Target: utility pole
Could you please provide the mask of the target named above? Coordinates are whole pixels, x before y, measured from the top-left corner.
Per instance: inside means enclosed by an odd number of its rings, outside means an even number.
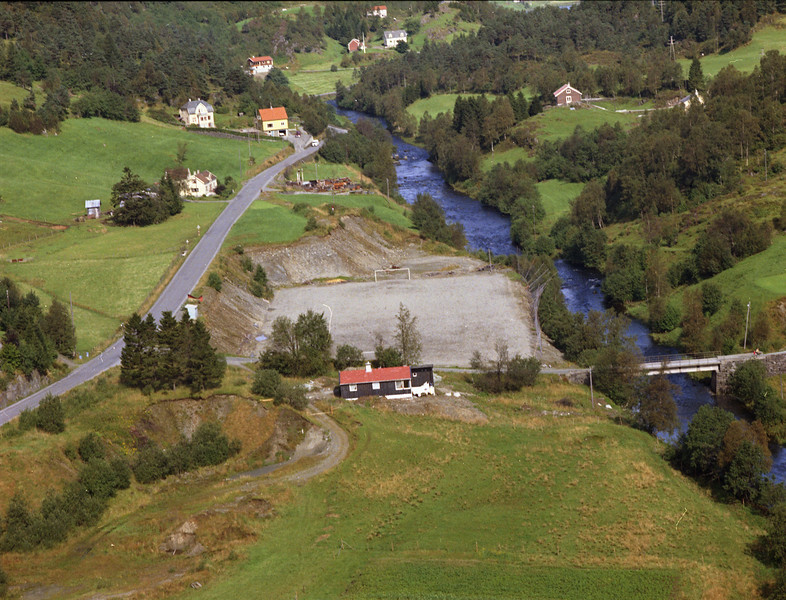
[[[659,0],[660,9],[661,15],[661,22],[664,22],[664,0]]]
[[[749,320],[750,310],[750,302],[749,300],[747,304],[746,323],[744,341],[744,350],[746,349],[747,345],[747,337]]]
[[[72,328],[75,330],[74,312],[73,307],[72,293],[70,292],[69,291],[69,296],[71,312]]]
[[[673,35],[670,35],[670,57],[672,61],[676,60],[674,45]]]
[[[765,176],[765,181],[766,183],[768,179],[767,164],[767,150],[765,147],[764,152],[764,156]]]
[[[594,395],[592,377],[592,367],[590,367],[589,370],[589,379],[591,395],[591,405],[594,410],[595,405],[594,400]]]
[[[239,182],[242,181],[243,174],[242,159],[240,149],[238,149],[238,154],[240,173],[240,178]]]

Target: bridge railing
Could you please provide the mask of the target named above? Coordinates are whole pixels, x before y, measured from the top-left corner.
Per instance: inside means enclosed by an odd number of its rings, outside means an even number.
[[[708,359],[715,359],[721,354],[717,352],[703,352],[701,353],[684,353],[664,355],[655,355],[643,357],[642,364],[649,363],[657,363],[661,364],[665,362],[667,364],[671,362]]]

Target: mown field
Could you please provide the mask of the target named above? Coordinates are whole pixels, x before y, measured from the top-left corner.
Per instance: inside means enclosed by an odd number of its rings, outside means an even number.
[[[569,211],[570,201],[577,197],[581,192],[584,186],[584,183],[574,183],[557,180],[547,180],[535,184],[541,195],[542,204],[546,214],[544,221],[544,226],[549,227],[561,216]]]
[[[771,50],[777,50],[782,54],[786,54],[786,17],[779,15],[774,25],[767,25],[755,32],[750,43],[726,53],[706,55],[700,59],[704,75],[714,77],[724,66],[733,65],[739,72],[751,72],[759,64],[762,54]],[[690,67],[691,60],[687,59],[679,59],[686,77]]]
[[[25,98],[29,95],[29,91],[17,86],[10,82],[6,81],[0,81],[0,104],[7,108],[14,99],[21,105]],[[36,98],[37,104],[43,103],[44,95],[41,88],[41,82],[34,82],[33,87]]]
[[[719,504],[690,480],[674,472],[661,457],[662,444],[645,433],[615,423],[614,411],[591,412],[587,388],[554,382],[542,382],[524,392],[503,397],[471,397],[489,422],[468,423],[431,416],[402,415],[382,409],[331,401],[333,416],[351,433],[352,451],[341,465],[301,486],[284,482],[275,475],[232,482],[226,478],[231,471],[249,468],[250,454],[220,468],[121,491],[97,526],[75,532],[64,545],[30,554],[4,554],[3,566],[14,585],[51,586],[61,598],[132,591],[157,597],[192,597],[191,583],[199,580],[201,598],[227,598],[262,589],[266,598],[440,599],[636,600],[722,598],[728,600],[757,598],[757,583],[769,573],[747,551],[761,531],[762,521],[740,505]],[[145,397],[137,391],[115,389],[116,370],[67,400],[67,432],[58,436],[30,432],[18,437],[0,435],[0,470],[14,475],[0,478],[4,498],[21,488],[37,507],[48,486],[58,486],[74,476],[64,451],[87,432],[96,432],[122,455],[133,456],[132,426],[159,413],[154,408],[190,396],[182,390]],[[198,523],[197,538],[207,550],[199,556],[163,553],[158,544],[188,519]],[[246,396],[252,374],[232,369],[218,395]],[[244,420],[239,412],[228,423],[230,434],[249,439],[248,422],[257,417],[251,408]],[[243,509],[246,502],[273,503],[273,515],[262,519]],[[459,374],[446,379],[467,398],[470,391]]]
[[[336,84],[339,80],[346,86],[350,86],[353,82],[353,69],[345,69],[341,68],[336,71],[331,71],[330,69],[317,71],[307,71],[301,70],[288,76],[291,88],[299,92],[313,95],[334,92]]]
[[[115,334],[121,322],[141,307],[157,285],[178,262],[188,239],[193,246],[198,224],[204,232],[224,207],[222,203],[186,203],[183,213],[160,224],[144,228],[120,228],[94,221],[78,223],[73,220],[84,213],[84,200],[100,197],[107,210],[112,185],[120,179],[125,164],[148,182],[158,181],[165,167],[173,165],[178,142],[187,142],[186,167],[213,171],[220,179],[241,176],[238,155],[248,159],[248,143],[198,135],[174,128],[144,123],[122,123],[98,119],[71,119],[64,122],[59,136],[18,135],[5,128],[0,129],[0,190],[3,200],[0,209],[0,276],[7,276],[37,293],[46,306],[54,296],[67,305],[73,300],[79,353],[91,352]],[[258,165],[285,147],[284,141],[267,141],[250,147]],[[47,223],[64,224],[67,228],[55,228]],[[20,263],[11,263],[11,259],[25,259]],[[2,219],[3,214],[17,219]]]
[[[588,108],[583,108],[572,110],[567,107],[553,107],[529,119],[536,124],[538,140],[542,141],[547,140],[552,141],[567,137],[572,134],[576,126],[580,126],[586,130],[592,130],[605,123],[612,125],[619,123],[623,126],[631,126],[640,118],[634,113],[619,113]]]

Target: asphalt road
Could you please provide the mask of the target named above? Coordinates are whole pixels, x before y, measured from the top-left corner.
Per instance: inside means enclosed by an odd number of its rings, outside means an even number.
[[[267,169],[247,182],[205,233],[201,237],[177,272],[149,311],[157,321],[164,311],[176,312],[184,303],[188,295],[195,287],[218,252],[230,229],[277,174],[292,164],[316,152],[320,148],[310,146],[310,137],[306,136],[302,138],[292,138],[296,151],[284,160]],[[119,364],[123,343],[122,337],[96,357],[73,370],[65,377],[31,395],[0,411],[0,425],[7,423],[25,410],[35,408],[47,394],[60,395]]]

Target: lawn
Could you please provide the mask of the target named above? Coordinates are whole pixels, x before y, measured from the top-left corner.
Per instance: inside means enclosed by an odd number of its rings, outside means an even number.
[[[605,108],[610,111],[623,110],[638,110],[655,108],[652,100],[643,101],[638,98],[619,97],[611,100],[593,101],[592,104]]]
[[[112,336],[123,321],[140,308],[168,270],[180,257],[180,253],[186,249],[186,239],[193,246],[197,224],[205,231],[224,207],[219,203],[187,203],[183,212],[161,224],[142,228],[112,227],[93,221],[73,225],[66,230],[28,244],[24,243],[5,250],[0,249],[0,276],[7,276],[27,286],[41,296],[44,304],[48,305],[50,297],[55,296],[64,304],[74,303],[79,352],[91,351]],[[9,263],[8,258],[26,258],[24,263]]]
[[[408,106],[406,110],[419,122],[424,113],[428,111],[431,117],[435,117],[440,113],[452,113],[457,96],[461,96],[464,98],[480,96],[480,94],[468,93],[470,94],[451,94],[436,94],[426,98],[418,100]],[[525,96],[529,99],[532,92],[527,86],[522,90]],[[486,98],[490,101],[495,99],[497,95],[491,94],[486,94]]]
[[[592,130],[605,123],[611,124],[620,123],[624,126],[632,126],[638,119],[637,114],[625,113],[618,113],[588,108],[581,108],[573,110],[567,107],[553,107],[531,118],[537,125],[538,137],[539,141],[548,140],[552,141],[570,136],[577,125],[581,125],[585,130]]]
[[[571,201],[579,195],[584,187],[584,183],[573,183],[557,180],[547,180],[535,184],[540,193],[543,207],[546,213],[545,222],[550,225],[559,217],[568,212]]]
[[[7,81],[0,81],[0,104],[7,109],[13,99],[16,99],[21,106],[25,98],[29,95],[29,91],[15,85]],[[33,85],[37,105],[42,104],[45,98],[44,92],[42,91],[41,82],[35,82]],[[2,48],[0,45],[0,52]]]
[[[763,27],[754,33],[752,41],[748,44],[723,54],[713,54],[705,56],[700,59],[704,75],[714,77],[725,65],[733,65],[739,72],[751,72],[759,64],[762,54],[770,50],[777,50],[782,54],[786,54],[786,29],[782,28],[786,25],[786,20],[785,16],[780,16],[776,25],[770,25]],[[683,69],[683,73],[687,76],[691,63],[690,59],[679,59]]]
[[[291,181],[297,181],[296,171],[301,169],[305,180],[349,177],[354,181],[371,181],[367,178],[364,178],[355,167],[348,165],[309,160],[308,161],[299,163],[295,169],[290,168],[286,169],[284,174],[286,178]]]
[[[289,64],[289,68],[293,73],[304,69],[309,70],[329,70],[332,64],[338,66],[343,54],[346,54],[346,47],[342,45],[337,41],[326,36],[322,36],[325,44],[325,49],[317,52],[299,53],[295,54],[293,62]],[[291,78],[291,74],[287,72],[287,76]]]
[[[179,143],[188,143],[185,165],[193,170],[205,169],[215,173],[222,181],[228,174],[237,180],[240,174],[238,157],[247,158],[249,151],[247,142],[201,135],[179,129],[144,123],[127,123],[96,119],[69,119],[63,123],[61,133],[56,136],[19,135],[6,128],[0,128],[0,192],[3,198],[2,213],[18,217],[48,222],[71,223],[75,217],[84,214],[84,200],[99,198],[107,206],[113,184],[119,180],[126,165],[148,182],[158,181],[166,167],[173,166]],[[287,146],[285,142],[267,139],[250,147],[258,165]]]
[[[530,160],[530,153],[526,148],[515,147],[510,149],[502,151],[496,151],[493,153],[488,153],[484,155],[481,164],[481,169],[484,171],[488,171],[496,165],[506,162],[513,166],[519,159],[525,161]]]

